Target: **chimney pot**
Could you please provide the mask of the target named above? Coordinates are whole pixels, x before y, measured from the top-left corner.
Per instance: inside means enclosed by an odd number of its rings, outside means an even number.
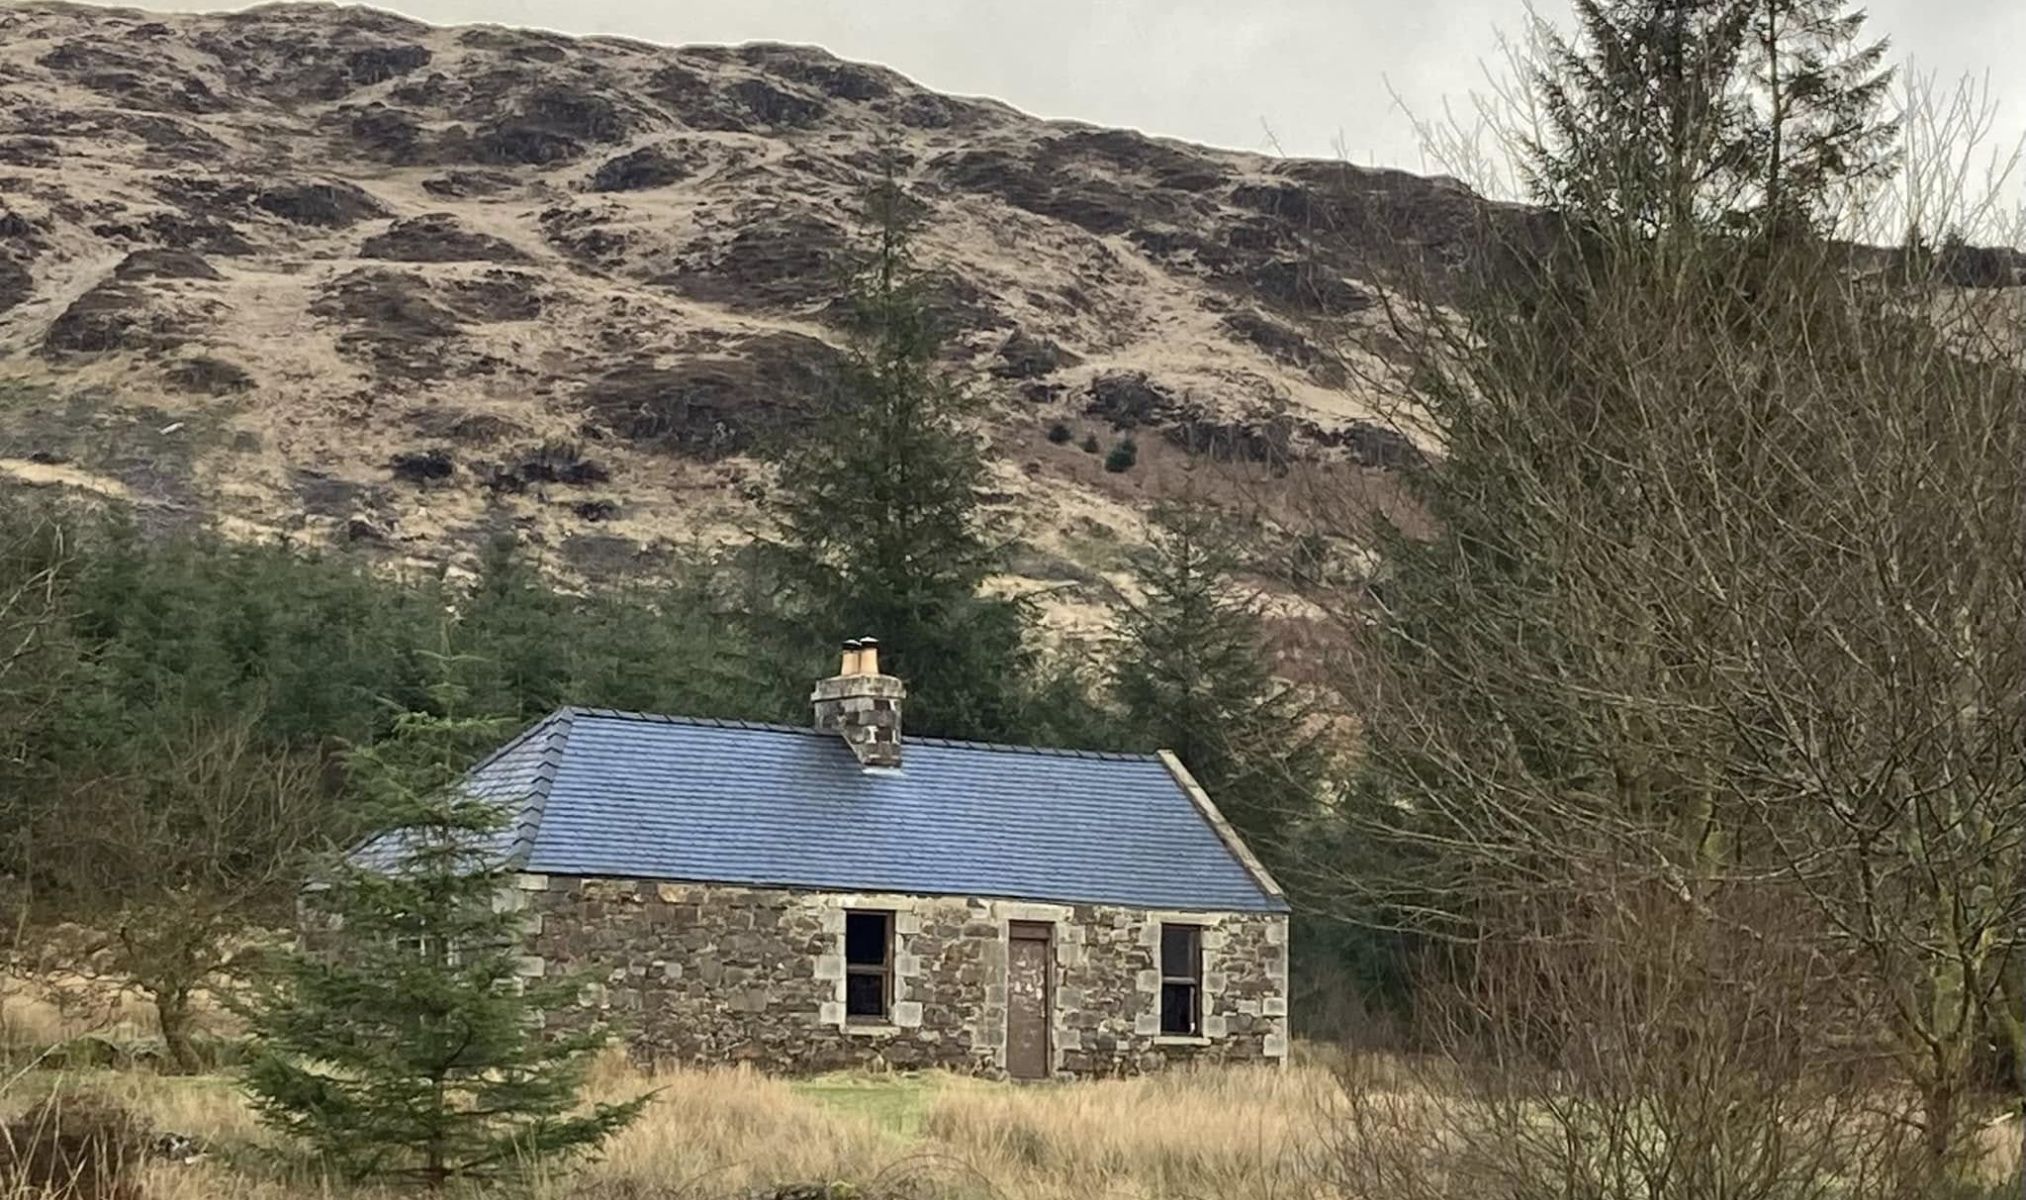
[[[817,681],[811,696],[816,728],[841,734],[859,762],[866,766],[898,767],[902,761],[901,710],[906,691],[901,679],[879,673],[876,638],[860,638],[844,642],[839,675]]]

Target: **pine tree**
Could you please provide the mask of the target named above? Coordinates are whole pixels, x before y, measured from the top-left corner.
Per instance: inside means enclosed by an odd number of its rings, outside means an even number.
[[[1883,65],[1886,41],[1862,42],[1863,13],[1841,0],[1575,0],[1578,30],[1573,39],[1541,26],[1542,58],[1530,79],[1541,106],[1544,132],[1520,147],[1534,197],[1595,229],[1618,228],[1641,234],[1726,226],[1787,234],[1811,230],[1830,214],[1844,189],[1872,180],[1892,168],[1895,123],[1879,112],[1893,73]]]
[[[451,641],[472,704],[480,711],[498,713],[519,723],[537,719],[570,700],[570,661],[573,650],[567,601],[544,580],[537,565],[528,559],[513,537],[492,538],[483,551],[478,577],[469,593],[460,598]]]
[[[1613,223],[1647,235],[1719,218],[1739,204],[1750,164],[1744,107],[1739,93],[1752,0],[1575,0],[1578,34],[1572,41],[1544,24],[1537,29],[1543,56],[1531,79],[1545,118],[1544,133],[1523,143],[1523,163],[1537,200],[1592,223]]]
[[[523,980],[518,973],[520,915],[497,903],[513,883],[502,850],[510,835],[499,807],[456,788],[473,748],[497,735],[496,721],[409,713],[390,739],[352,758],[356,801],[379,816],[383,832],[340,864],[304,897],[312,945],[284,957],[243,1003],[255,1050],[243,1082],[262,1119],[350,1178],[400,1178],[438,1189],[453,1179],[511,1176],[539,1160],[586,1152],[637,1116],[647,1098],[577,1110],[584,1073],[608,1034],[596,1025],[565,1033],[544,1032],[538,1018],[573,999],[576,985],[568,979]]]
[[[968,425],[975,404],[937,367],[939,341],[912,248],[913,203],[891,175],[871,191],[866,208],[873,247],[851,293],[854,336],[832,408],[783,466],[776,504],[781,536],[766,548],[782,589],[781,624],[761,639],[796,650],[780,666],[785,707],[801,708],[811,667],[847,636],[875,635],[884,647],[883,664],[909,682],[908,726],[912,731],[960,737],[1009,738],[1022,733],[1024,694],[1034,664],[1025,643],[1027,615],[1019,601],[982,594],[983,585],[1001,566],[1000,548],[985,529],[981,490],[986,470],[983,447]]]
[[[1273,679],[1259,602],[1236,584],[1240,562],[1234,538],[1209,508],[1186,502],[1156,511],[1150,544],[1133,555],[1133,571],[1143,599],[1124,607],[1110,685],[1128,728],[1140,744],[1172,750],[1237,828],[1271,864],[1287,836],[1315,808],[1329,762],[1302,692]]]
[[[1863,41],[1864,10],[1851,8],[1846,0],[1754,0],[1749,33],[1755,47],[1752,146],[1760,171],[1758,229],[1775,234],[1810,230],[1830,214],[1842,191],[1880,178],[1896,166],[1897,121],[1881,113],[1895,71],[1885,64],[1887,40]]]

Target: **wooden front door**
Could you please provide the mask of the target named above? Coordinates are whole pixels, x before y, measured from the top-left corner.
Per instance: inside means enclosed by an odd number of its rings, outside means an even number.
[[[1044,1079],[1050,1076],[1050,1017],[1052,993],[1052,926],[1045,922],[1015,922],[1010,923],[1006,1007],[1007,1018],[1006,1061],[1007,1072],[1014,1079]]]

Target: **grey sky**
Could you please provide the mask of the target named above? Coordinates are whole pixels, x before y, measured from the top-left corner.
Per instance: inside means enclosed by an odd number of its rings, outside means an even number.
[[[937,90],[992,96],[1039,115],[1133,128],[1228,147],[1324,156],[1343,154],[1355,162],[1427,169],[1410,121],[1393,104],[1395,91],[1418,113],[1439,114],[1445,99],[1461,100],[1484,83],[1482,63],[1497,56],[1497,32],[1520,33],[1527,11],[1519,0],[381,0],[379,4],[437,24],[487,21],[581,33],[612,33],[669,43],[775,40],[819,44],[844,57],[883,63]],[[2004,142],[2015,144],[2026,131],[2026,0],[1872,0],[1870,28],[1893,39],[1896,56],[1947,79],[1989,76]],[[1540,0],[1541,12],[1560,18],[1568,0]],[[170,1],[172,8],[221,7]]]

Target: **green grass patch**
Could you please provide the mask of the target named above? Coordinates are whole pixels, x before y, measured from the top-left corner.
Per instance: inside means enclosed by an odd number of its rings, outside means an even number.
[[[799,1095],[819,1103],[833,1111],[866,1119],[885,1131],[909,1140],[918,1136],[924,1114],[947,1080],[934,1073],[904,1073],[876,1074],[836,1072],[794,1082],[791,1087]]]

